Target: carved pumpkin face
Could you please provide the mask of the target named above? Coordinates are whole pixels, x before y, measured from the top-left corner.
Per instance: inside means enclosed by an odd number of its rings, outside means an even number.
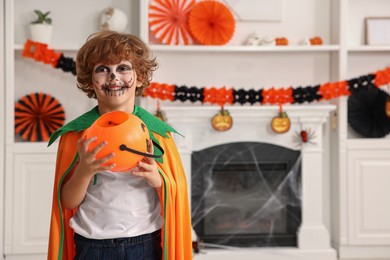
[[[279,133],[283,133],[287,132],[290,128],[291,123],[286,113],[287,112],[281,112],[280,111],[279,116],[273,118],[271,123],[271,127],[274,132]]]
[[[87,139],[91,137],[96,136],[98,139],[90,144],[89,149],[90,151],[103,141],[108,141],[107,145],[102,149],[99,152],[96,156],[97,160],[106,156],[113,151],[116,155],[103,165],[108,165],[115,162],[116,166],[110,171],[126,171],[135,167],[139,161],[143,159],[145,155],[136,154],[126,149],[121,148],[123,145],[127,148],[143,153],[148,152],[149,138],[150,138],[148,129],[142,120],[136,116],[122,111],[113,111],[105,114],[98,118],[86,131],[86,137]]]
[[[220,112],[213,116],[212,120],[212,124],[213,128],[217,131],[225,131],[229,130],[232,126],[233,122],[232,118],[227,110],[221,109]]]

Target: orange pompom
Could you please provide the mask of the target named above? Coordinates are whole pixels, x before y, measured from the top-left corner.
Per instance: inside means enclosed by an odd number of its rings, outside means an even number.
[[[135,115],[120,111],[114,111],[105,114],[98,118],[86,131],[86,139],[96,136],[97,140],[93,142],[89,147],[89,151],[93,149],[99,144],[104,141],[108,142],[106,146],[102,149],[99,152],[96,156],[97,159],[104,157],[113,152],[115,156],[103,165],[114,163],[117,165],[110,171],[126,171],[136,167],[137,163],[145,157],[142,153],[147,153],[150,138],[148,129],[143,121]]]

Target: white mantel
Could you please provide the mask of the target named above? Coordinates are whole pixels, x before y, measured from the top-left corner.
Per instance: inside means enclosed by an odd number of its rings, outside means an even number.
[[[260,142],[269,143],[293,149],[301,149],[302,161],[302,223],[299,229],[297,248],[288,248],[284,247],[274,248],[263,248],[214,250],[206,249],[204,253],[195,255],[195,259],[204,260],[231,260],[235,259],[256,260],[260,259],[273,260],[289,260],[294,259],[317,260],[337,260],[336,251],[330,246],[330,236],[323,219],[323,150],[323,126],[330,114],[336,107],[332,105],[304,105],[294,106],[283,106],[291,121],[291,129],[285,134],[276,134],[271,130],[270,125],[272,118],[278,115],[279,108],[275,106],[257,106],[225,107],[230,113],[233,118],[233,127],[227,132],[216,132],[211,125],[211,119],[219,111],[219,107],[163,107],[168,123],[177,129],[185,138],[176,136],[175,140],[178,146],[189,181],[191,172],[191,155],[193,151],[198,151],[212,146],[234,142]],[[311,143],[306,143],[300,146],[292,139],[302,130],[310,130],[316,134]]]

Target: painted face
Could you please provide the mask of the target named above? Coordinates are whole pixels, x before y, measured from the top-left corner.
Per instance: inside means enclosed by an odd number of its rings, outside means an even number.
[[[134,92],[137,84],[137,77],[132,65],[129,61],[123,61],[119,63],[112,65],[99,64],[94,67],[92,78],[95,91],[98,96],[104,94],[111,97],[118,97],[126,94],[130,89]]]

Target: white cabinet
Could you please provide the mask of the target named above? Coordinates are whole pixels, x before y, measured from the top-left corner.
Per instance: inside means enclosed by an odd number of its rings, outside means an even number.
[[[339,166],[340,172],[334,175],[335,182],[333,184],[339,188],[335,193],[334,201],[335,209],[335,219],[334,240],[337,245],[340,257],[344,258],[361,259],[386,259],[390,258],[390,224],[389,219],[390,209],[386,200],[390,192],[387,184],[390,177],[390,147],[388,138],[382,138],[380,139],[347,139],[344,144],[340,144],[340,161]]]
[[[390,170],[389,160],[390,152],[390,136],[374,139],[361,137],[348,126],[348,119],[347,98],[340,98],[339,103],[339,124],[337,136],[332,140],[336,149],[337,155],[332,157],[333,170],[332,175],[332,186],[334,190],[332,195],[333,213],[333,239],[341,258],[366,259],[382,258],[386,259],[390,258],[389,221],[389,208],[383,202],[383,198],[389,195],[388,189],[382,187],[388,181]],[[388,17],[390,13],[390,1],[376,0],[371,1],[359,0],[341,1],[342,11],[341,27],[344,33],[342,35],[345,49],[340,60],[340,76],[345,79],[349,79],[374,72],[389,66],[390,46],[365,46],[365,17]]]
[[[7,188],[6,215],[6,221],[5,232],[6,236],[5,247],[5,255],[20,254],[44,254],[47,250],[51,211],[47,210],[51,208],[54,178],[55,162],[55,152],[38,153],[32,151],[27,153],[20,151],[15,151],[14,155],[9,157],[11,165],[8,166],[13,168],[13,174],[8,176],[6,183]]]
[[[379,149],[373,150],[361,149],[348,152],[348,170],[347,177],[349,181],[348,188],[348,195],[351,199],[348,205],[348,212],[350,212],[348,237],[352,244],[357,245],[390,245],[390,204],[385,202],[385,198],[390,197],[390,190],[387,184],[390,182],[390,153],[388,149]]]

